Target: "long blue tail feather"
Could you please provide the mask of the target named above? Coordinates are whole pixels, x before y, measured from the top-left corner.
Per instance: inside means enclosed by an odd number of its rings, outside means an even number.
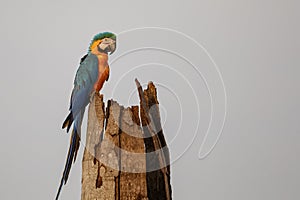
[[[71,137],[69,149],[65,166],[63,174],[58,191],[55,199],[58,200],[62,187],[67,182],[70,171],[72,164],[73,159],[75,163],[76,158],[80,143],[81,131],[81,126],[84,113],[84,109],[83,111],[81,111],[79,115],[75,117],[72,134]]]

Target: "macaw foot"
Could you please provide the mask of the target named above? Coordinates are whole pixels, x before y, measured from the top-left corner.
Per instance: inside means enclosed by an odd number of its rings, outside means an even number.
[[[90,104],[92,102],[96,93],[96,91],[93,91],[90,96],[90,100],[89,98]]]

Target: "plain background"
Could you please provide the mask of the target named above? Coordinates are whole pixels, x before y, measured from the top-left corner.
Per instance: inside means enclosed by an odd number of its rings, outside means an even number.
[[[168,141],[175,140],[170,149],[174,162],[172,166],[172,186],[174,199],[203,199],[207,200],[232,199],[299,199],[300,164],[299,159],[300,148],[299,121],[300,103],[299,54],[300,50],[299,1],[256,1],[117,1],[61,1],[30,0],[26,1],[1,1],[0,6],[0,16],[1,34],[0,41],[1,71],[0,75],[1,105],[0,176],[0,199],[54,199],[61,176],[69,142],[69,138],[60,127],[68,108],[73,79],[81,56],[85,54],[92,36],[100,31],[112,31],[118,34],[129,29],[148,26],[163,27],[177,30],[187,34],[204,46],[217,64],[223,77],[228,101],[226,122],[221,138],[212,153],[202,161],[198,159],[199,148],[203,138],[203,131],[193,142],[187,150],[183,150],[186,146],[184,138],[187,130],[176,132],[179,119],[175,95],[189,97],[189,90],[185,90],[184,85],[166,85],[175,92],[161,88],[158,92],[165,122],[164,130]],[[117,88],[114,94],[110,93],[122,75],[121,65],[127,66],[123,70],[128,71],[133,64],[129,64],[124,60],[112,65],[111,77],[104,89],[105,99],[114,98],[124,105],[136,104],[134,98],[128,104],[124,96],[134,91],[134,83],[130,76],[119,87],[129,88],[121,94]],[[60,199],[80,199],[81,163],[82,147],[79,158],[72,169],[68,183],[63,189]],[[198,103],[203,111],[203,119],[199,124],[207,124],[207,93],[201,94],[201,87],[194,83],[198,98],[203,97],[200,102],[181,100],[183,109],[198,117],[194,106]],[[147,73],[143,70],[130,75],[137,76],[143,84],[150,80],[166,84],[178,80],[176,74],[149,72],[147,78],[142,75]],[[140,41],[157,42],[159,37],[136,32],[119,40],[119,50],[112,56],[118,56],[123,48]],[[143,51],[141,57],[133,53],[130,60],[141,60],[155,58],[159,53],[164,61],[176,62],[156,50],[155,55]],[[168,48],[186,49],[190,47],[178,42],[170,35]],[[206,69],[201,63],[204,59],[197,66],[201,71]],[[199,53],[191,50],[190,55]],[[216,89],[216,95],[222,90]],[[155,62],[162,62],[157,58]]]

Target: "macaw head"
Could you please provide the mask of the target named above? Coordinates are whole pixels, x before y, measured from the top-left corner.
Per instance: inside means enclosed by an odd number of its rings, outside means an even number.
[[[110,55],[115,51],[116,47],[116,35],[110,32],[105,32],[95,35],[94,37],[90,44],[89,48],[89,52],[90,52],[96,48],[99,52],[110,53]]]

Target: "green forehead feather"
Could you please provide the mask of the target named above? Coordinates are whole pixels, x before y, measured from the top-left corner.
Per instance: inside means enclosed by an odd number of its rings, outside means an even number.
[[[102,32],[104,33],[100,33],[94,36],[93,41],[100,40],[105,38],[109,38],[116,39],[116,35],[110,32]]]
[[[94,42],[98,40],[101,40],[105,38],[110,38],[116,40],[116,35],[110,32],[103,32],[101,33],[97,33],[99,34],[95,35],[91,42],[89,48],[89,52],[91,49],[91,47]]]

